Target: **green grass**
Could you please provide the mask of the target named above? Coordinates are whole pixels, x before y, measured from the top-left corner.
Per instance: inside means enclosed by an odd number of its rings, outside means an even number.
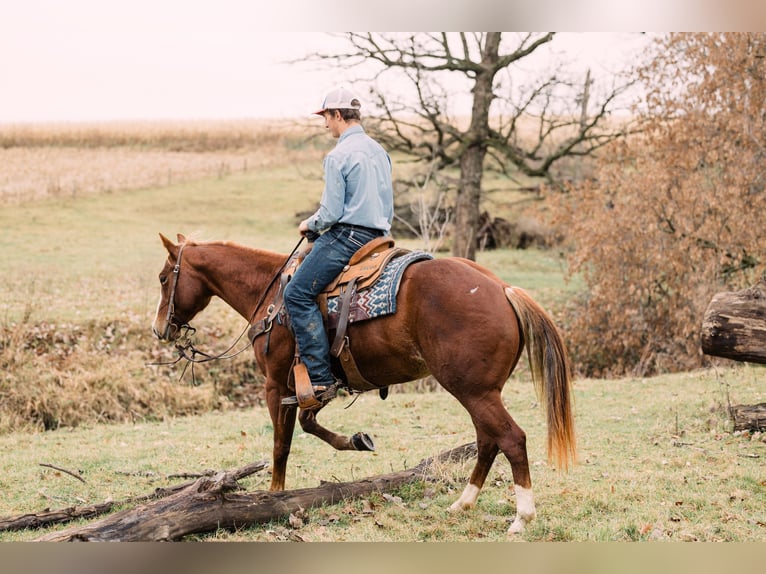
[[[766,484],[762,473],[766,444],[745,434],[733,435],[722,409],[727,402],[754,402],[764,395],[763,368],[742,367],[728,371],[706,371],[645,379],[577,380],[575,394],[579,451],[578,464],[566,474],[547,465],[544,422],[529,380],[515,375],[506,387],[503,398],[511,413],[526,431],[538,516],[519,539],[530,541],[765,541],[766,533]],[[153,423],[105,425],[43,433],[13,433],[0,437],[0,515],[10,515],[147,494],[157,487],[169,485],[168,474],[237,468],[248,462],[271,458],[271,424],[265,408],[171,419]],[[203,540],[274,541],[299,536],[306,541],[503,541],[515,510],[510,464],[502,456],[497,459],[475,510],[452,515],[447,509],[464,487],[473,462],[442,466],[434,483],[419,483],[402,488],[393,499],[379,495],[308,511],[305,525],[296,531],[282,520],[233,532],[221,531],[194,538]],[[321,480],[346,481],[409,468],[428,456],[473,440],[473,430],[465,411],[445,392],[426,394],[394,393],[383,403],[373,394],[364,394],[349,408],[350,399],[340,398],[323,411],[321,421],[337,432],[367,431],[379,447],[376,453],[339,452],[297,429],[287,477],[288,488],[317,486]],[[241,482],[249,490],[267,489],[270,477],[266,471]],[[39,531],[0,534],[0,540],[29,540],[41,535]],[[87,484],[38,464],[47,463],[81,473]]]
[[[480,252],[477,257],[477,261],[493,271],[502,279],[510,284],[521,287],[530,292],[535,299],[552,313],[561,310],[569,297],[583,287],[583,282],[577,277],[571,280],[565,280],[565,262],[555,250],[545,251],[534,248],[525,250],[499,250]]]
[[[2,314],[16,321],[32,303],[38,320],[94,318],[120,310],[143,313],[153,310],[158,292],[156,278],[165,256],[157,234],[161,232],[173,238],[178,231],[202,239],[231,240],[288,253],[298,239],[292,212],[311,205],[310,199],[315,190],[292,170],[273,170],[260,176],[250,173],[163,188],[121,192],[79,198],[57,199],[4,207],[0,212],[0,225],[5,231],[0,239],[0,251],[3,255]]]

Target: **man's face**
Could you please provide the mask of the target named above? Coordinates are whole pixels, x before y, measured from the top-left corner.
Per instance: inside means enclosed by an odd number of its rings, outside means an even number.
[[[330,131],[331,135],[335,138],[339,138],[342,131],[343,125],[341,117],[339,112],[335,111],[331,112],[329,111],[324,112],[325,126]]]

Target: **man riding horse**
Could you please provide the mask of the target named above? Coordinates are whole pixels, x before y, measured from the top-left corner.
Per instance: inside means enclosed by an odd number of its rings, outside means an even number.
[[[295,341],[285,321],[273,320],[274,304],[266,311],[262,305],[275,300],[283,284],[280,279],[293,254],[286,255],[227,242],[193,242],[179,234],[177,244],[160,235],[168,254],[159,276],[161,294],[151,331],[161,340],[177,341],[189,332],[189,322],[217,296],[254,325],[269,324],[252,339],[255,359],[265,376],[265,397],[274,431],[271,491],[283,490],[296,420],[304,431],[321,439],[336,450],[374,451],[371,438],[365,432],[349,436],[331,431],[316,420],[319,409],[333,397],[338,387],[328,364],[328,343],[321,314],[315,300],[363,244],[389,232],[392,216],[391,162],[387,152],[365,135],[359,123],[359,101],[344,88],[329,93],[320,111],[331,134],[340,140],[325,161],[325,188],[319,210],[299,225],[300,234],[323,232],[283,291],[304,366],[295,364]],[[381,389],[432,375],[466,410],[476,430],[477,459],[466,486],[449,510],[473,509],[497,455],[502,452],[512,467],[516,513],[508,533],[518,534],[536,515],[525,432],[508,412],[502,396],[503,388],[526,348],[531,377],[547,419],[549,460],[562,470],[576,460],[571,368],[566,347],[550,316],[523,288],[512,286],[479,264],[455,256],[425,259],[404,269],[396,290],[396,310],[369,321],[361,320],[348,325],[348,340],[354,340],[353,359],[359,373],[374,388]],[[295,390],[291,386],[290,372],[307,369],[311,377],[295,376]],[[314,403],[308,405],[306,386]]]

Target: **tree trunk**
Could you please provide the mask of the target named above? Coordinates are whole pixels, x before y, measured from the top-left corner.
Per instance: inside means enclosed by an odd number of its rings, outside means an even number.
[[[501,33],[487,33],[481,56],[481,71],[477,72],[472,92],[473,98],[470,126],[463,139],[466,150],[460,155],[460,181],[457,194],[455,212],[455,227],[453,236],[452,255],[476,260],[476,238],[480,213],[481,187],[484,168],[484,161],[487,151],[489,132],[489,110],[495,96],[492,90],[493,81],[496,74]]]
[[[421,480],[429,473],[433,463],[465,459],[475,455],[476,443],[470,443],[422,461],[414,468],[352,482],[324,483],[319,487],[277,492],[234,493],[237,486],[234,473],[220,472],[214,478],[204,477],[185,489],[166,498],[116,513],[92,524],[52,533],[37,539],[41,541],[149,541],[178,540],[189,534],[214,531],[220,528],[233,529],[282,518],[301,509],[337,503],[342,500],[366,496],[372,493],[396,490],[405,484]]]
[[[701,341],[703,353],[710,355],[748,362],[766,363],[766,276],[753,287],[737,292],[725,292],[716,294],[711,301],[704,315],[701,332]]]
[[[452,252],[453,256],[462,257],[472,260],[476,260],[476,238],[479,225],[482,175],[485,152],[477,145],[474,149],[469,149],[463,155],[460,162],[461,174],[455,210],[455,225],[453,237]]]

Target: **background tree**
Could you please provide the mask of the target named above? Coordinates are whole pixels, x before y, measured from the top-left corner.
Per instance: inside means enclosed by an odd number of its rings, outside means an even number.
[[[568,321],[568,340],[582,371],[589,375],[647,374],[698,367],[704,363],[698,338],[704,312],[714,292],[749,287],[766,271],[766,169],[766,33],[733,33],[729,34],[674,34],[657,40],[649,54],[648,64],[637,71],[649,94],[642,103],[643,133],[606,149],[595,179],[569,194],[558,208],[559,221],[565,225],[574,245],[570,258],[571,272],[583,275],[588,290],[573,306]]]
[[[521,60],[528,60],[554,39],[554,33],[494,33],[346,34],[345,38],[351,48],[345,53],[319,56],[346,66],[377,63],[372,79],[371,96],[384,113],[377,124],[365,123],[390,151],[405,153],[438,172],[457,167],[452,254],[474,259],[482,193],[482,179],[485,169],[495,169],[510,177],[541,178],[555,183],[561,178],[554,168],[563,158],[588,155],[622,133],[605,122],[617,97],[627,86],[612,87],[602,95],[593,94],[593,80],[589,73],[576,81],[570,80],[562,64],[545,75],[532,75],[518,67]],[[456,112],[460,104],[471,110],[468,119]],[[440,185],[449,185],[449,179],[435,179]],[[397,91],[402,84],[407,87],[406,93]],[[406,82],[391,82],[402,77]]]

